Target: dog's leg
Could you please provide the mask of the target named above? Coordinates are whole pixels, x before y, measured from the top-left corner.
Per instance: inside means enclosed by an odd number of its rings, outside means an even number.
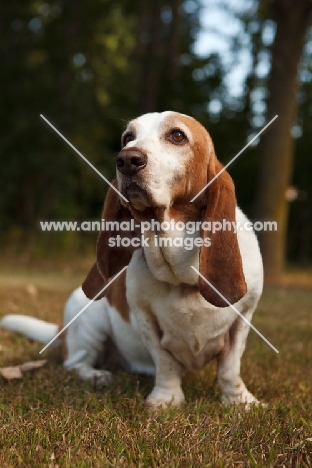
[[[182,367],[180,363],[166,350],[161,345],[161,332],[155,318],[152,314],[148,314],[146,310],[140,311],[136,314],[137,321],[141,331],[141,336],[144,343],[151,355],[156,367],[156,371],[155,384],[153,390],[147,398],[147,403],[156,407],[165,407],[170,404],[174,405],[178,405],[184,402],[184,395],[181,387]]]
[[[226,404],[238,404],[242,403],[247,405],[252,404],[259,404],[259,401],[249,392],[240,376],[240,368],[241,358],[245,348],[246,341],[249,331],[249,325],[239,317],[232,326],[226,336],[226,340],[224,349],[218,357],[218,381],[222,391],[222,402]],[[245,316],[250,322],[254,311],[254,308],[246,313]]]
[[[79,287],[72,295],[67,302],[65,309],[64,320],[66,324],[73,320],[66,331],[64,355],[64,367],[69,370],[75,369],[81,379],[90,381],[95,386],[99,386],[108,385],[111,380],[111,373],[105,370],[94,369],[97,363],[103,357],[105,350],[105,343],[110,333],[110,324],[107,311],[107,303],[105,299],[92,303],[82,314],[77,316],[82,308],[90,302]]]
[[[100,354],[105,352],[104,348],[105,346],[105,336],[102,337],[102,346],[100,351],[96,346],[93,346],[89,343],[81,341],[78,348],[74,340],[78,336],[74,336],[69,329],[66,342],[67,357],[64,362],[64,367],[68,370],[74,369],[82,380],[87,380],[95,387],[105,386],[110,384],[112,377],[111,372],[104,370],[95,368]]]

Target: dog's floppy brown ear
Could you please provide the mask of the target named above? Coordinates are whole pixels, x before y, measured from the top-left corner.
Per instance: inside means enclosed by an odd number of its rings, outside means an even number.
[[[223,227],[223,220],[230,222],[233,227],[229,228],[229,223],[226,230],[222,229],[216,232],[210,231],[202,231],[203,238],[209,237],[212,243],[209,247],[204,245],[201,249],[200,256],[200,272],[232,305],[243,297],[247,291],[247,287],[244,276],[241,256],[238,243],[237,235],[234,230],[233,224],[236,220],[235,212],[236,206],[236,201],[234,184],[229,174],[224,170],[211,184],[206,190],[206,200],[207,206],[203,211],[202,222],[211,222],[211,225],[216,222],[221,222]],[[229,304],[223,300],[221,296],[210,287],[205,280],[199,277],[199,290],[203,297],[210,303],[218,307],[227,307]],[[222,170],[222,165],[213,153],[208,170],[208,182],[217,174]]]
[[[129,263],[134,249],[130,247],[109,246],[109,238],[115,238],[119,235],[129,237],[134,233],[126,231],[120,232],[117,225],[125,221],[131,222],[131,214],[128,209],[121,205],[118,194],[110,187],[107,193],[102,214],[102,218],[105,222],[107,228],[109,222],[117,222],[114,226],[112,225],[107,229],[100,232],[97,242],[97,260],[90,271],[82,285],[82,288],[85,294],[89,299],[93,299],[95,295],[99,293],[107,283],[110,277],[115,275],[125,266]],[[106,290],[96,298],[96,301],[102,297],[105,296]],[[117,188],[117,182],[115,179],[112,184]]]

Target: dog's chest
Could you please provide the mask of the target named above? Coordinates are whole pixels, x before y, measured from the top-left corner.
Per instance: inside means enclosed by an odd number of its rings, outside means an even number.
[[[140,323],[140,316],[152,316],[157,324],[161,346],[169,351],[186,369],[200,369],[223,349],[225,334],[237,317],[236,312],[229,307],[221,309],[213,306],[205,301],[198,291],[196,286],[189,285],[173,284],[155,278],[147,262],[142,250],[137,250],[134,254],[127,271],[127,298],[132,312]],[[154,341],[150,340],[151,346]]]
[[[218,309],[214,307],[207,307],[207,303],[197,291],[193,288],[193,291],[186,291],[183,295],[177,291],[172,291],[172,301],[170,301],[170,293],[166,301],[161,300],[154,305],[154,311],[162,334],[161,341],[161,345],[173,355],[186,368],[190,370],[198,369],[202,368],[223,349],[225,341],[225,335],[236,317],[232,310],[224,309]],[[192,288],[186,286],[185,290],[191,290]]]

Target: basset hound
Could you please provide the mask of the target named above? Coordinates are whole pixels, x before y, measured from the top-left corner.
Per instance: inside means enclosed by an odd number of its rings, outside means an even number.
[[[99,233],[97,245],[97,259],[81,288],[73,292],[65,307],[65,326],[97,295],[97,299],[66,329],[66,354],[64,365],[66,369],[76,369],[81,378],[105,385],[111,382],[111,372],[94,367],[104,358],[123,366],[127,371],[154,375],[155,385],[146,401],[156,407],[182,403],[184,399],[181,383],[183,371],[201,369],[215,357],[217,361],[217,377],[222,393],[222,401],[226,403],[258,403],[257,399],[248,391],[240,376],[240,363],[250,326],[238,316],[235,308],[250,322],[262,292],[263,280],[262,260],[256,236],[251,229],[229,229],[230,224],[243,226],[249,221],[237,206],[233,181],[216,157],[211,137],[204,127],[195,118],[169,111],[142,115],[130,122],[122,136],[122,148],[116,159],[116,177],[106,196],[102,218],[109,227]],[[2,318],[2,326],[16,330],[47,343],[57,332],[57,326],[36,321],[37,327],[20,316],[15,317],[15,327],[10,316]],[[214,223],[225,223],[228,229],[213,230]],[[195,226],[191,232],[182,227],[190,225]],[[122,225],[131,227],[129,231],[121,229]],[[212,184],[202,190],[213,179]]]

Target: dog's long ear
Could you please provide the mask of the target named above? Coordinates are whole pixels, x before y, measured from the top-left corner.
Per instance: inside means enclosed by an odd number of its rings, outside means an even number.
[[[107,193],[102,214],[102,219],[105,220],[105,227],[110,227],[100,232],[97,242],[97,260],[90,271],[82,285],[82,289],[88,298],[93,299],[95,295],[99,293],[107,283],[110,277],[115,275],[125,266],[129,263],[133,252],[135,248],[117,246],[116,241],[114,246],[110,246],[112,239],[116,240],[117,235],[130,238],[133,233],[126,231],[120,232],[118,227],[124,220],[130,223],[131,215],[127,208],[123,207],[120,202],[118,194],[110,187]],[[105,296],[106,290],[96,298],[96,301],[102,297]],[[117,186],[117,181],[114,180],[112,185]],[[110,226],[107,222],[111,222]],[[115,225],[111,224],[115,222]]]
[[[224,170],[211,184],[206,190],[206,207],[203,211],[202,222],[221,223],[223,229],[215,232],[211,231],[202,231],[203,238],[211,238],[211,244],[209,247],[204,245],[201,249],[200,256],[200,272],[232,305],[243,297],[247,292],[247,288],[243,271],[242,262],[237,236],[234,230],[233,224],[236,220],[235,212],[236,206],[236,201],[234,184],[229,174]],[[210,303],[218,307],[225,307],[229,304],[201,278],[199,278],[199,290],[203,297]],[[222,170],[222,166],[213,152],[208,169],[208,183],[217,174]]]

